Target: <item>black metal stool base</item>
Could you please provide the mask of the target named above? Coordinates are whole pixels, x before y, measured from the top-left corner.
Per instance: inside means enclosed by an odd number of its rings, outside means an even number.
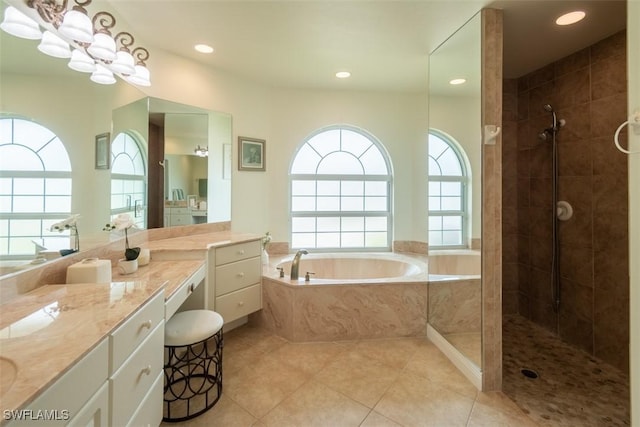
[[[210,409],[216,404],[222,393],[222,367],[223,341],[222,328],[208,339],[193,344],[181,346],[165,346],[164,384],[164,395],[163,422],[178,422],[188,420],[198,416]]]

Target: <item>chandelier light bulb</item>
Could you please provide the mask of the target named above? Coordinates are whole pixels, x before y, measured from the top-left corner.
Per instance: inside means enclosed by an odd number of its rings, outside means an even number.
[[[90,73],[94,72],[96,69],[96,65],[94,60],[90,57],[83,51],[76,48],[72,53],[70,62],[68,63],[68,67],[76,71]]]
[[[96,66],[96,70],[92,74],[90,78],[93,82],[101,84],[115,84],[116,80],[112,72],[103,65],[97,62]]]
[[[133,56],[129,52],[120,50],[116,54],[116,59],[108,66],[112,71],[124,75],[130,75],[135,73],[135,62]]]
[[[25,39],[36,40],[43,38],[39,25],[33,20],[13,6],[9,6],[5,10],[3,22],[0,24],[0,28],[9,34]]]
[[[92,43],[94,39],[93,32],[93,24],[87,14],[78,10],[73,9],[67,11],[64,16],[63,21],[58,30],[64,37],[82,43]]]
[[[68,43],[55,34],[47,30],[43,33],[41,42],[38,46],[38,50],[50,56],[58,58],[70,58],[72,54]]]
[[[131,83],[140,86],[150,86],[151,84],[150,79],[150,75],[149,71],[145,66],[141,65],[135,65],[135,73],[127,77],[126,80]]]
[[[100,59],[104,61],[112,61],[116,59],[116,45],[114,39],[108,34],[99,32],[94,35],[94,40],[92,44],[87,48],[87,51],[92,57]]]

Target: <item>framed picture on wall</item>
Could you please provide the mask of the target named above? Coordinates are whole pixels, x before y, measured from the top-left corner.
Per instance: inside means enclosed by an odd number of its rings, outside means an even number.
[[[248,171],[266,171],[266,140],[243,137],[238,137],[238,146],[239,170]]]
[[[110,169],[111,154],[110,151],[110,133],[104,133],[96,136],[95,139],[95,169]]]

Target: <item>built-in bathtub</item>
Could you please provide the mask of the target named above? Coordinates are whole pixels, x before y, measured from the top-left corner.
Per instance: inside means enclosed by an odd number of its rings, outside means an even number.
[[[263,269],[263,309],[254,318],[284,338],[296,342],[349,340],[375,338],[422,336],[426,335],[428,291],[427,287],[428,269],[426,256],[416,256],[394,253],[347,253],[317,254],[311,253],[302,257],[299,264],[299,279],[292,281],[289,277],[293,256],[271,257],[271,264]],[[279,277],[278,266],[286,273],[284,278]],[[311,272],[309,282],[304,279],[306,272]]]

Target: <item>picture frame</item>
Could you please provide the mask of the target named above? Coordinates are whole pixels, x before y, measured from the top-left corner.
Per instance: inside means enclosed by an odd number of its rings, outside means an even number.
[[[110,147],[110,133],[103,133],[95,136],[95,169],[110,169],[111,158]]]
[[[238,169],[242,171],[266,171],[266,140],[246,137],[238,137]]]

